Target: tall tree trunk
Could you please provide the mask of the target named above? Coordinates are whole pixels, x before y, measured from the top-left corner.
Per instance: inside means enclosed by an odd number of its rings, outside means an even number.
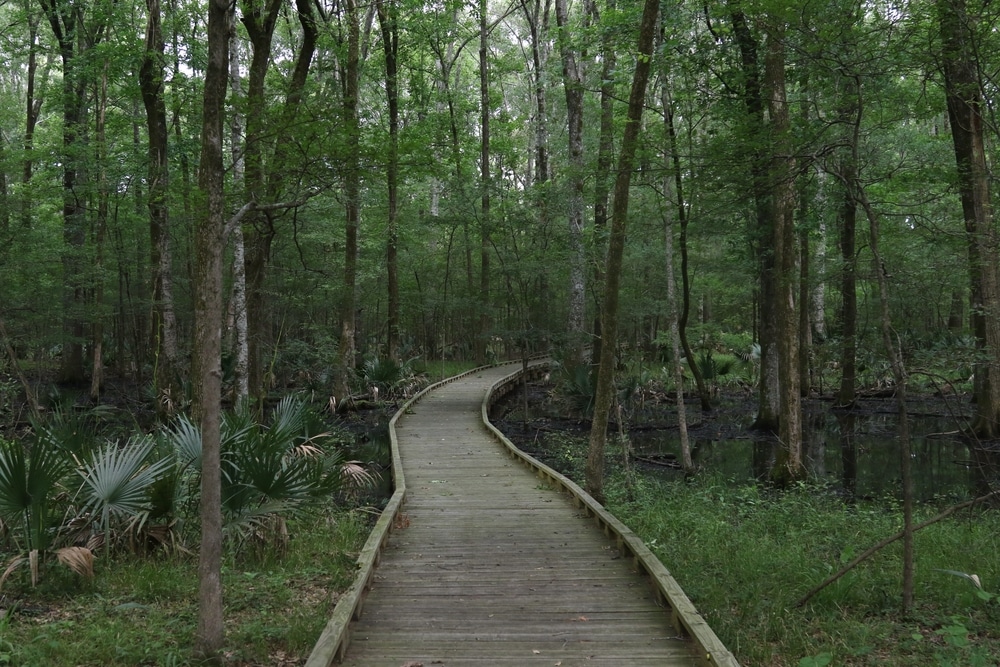
[[[993,438],[1000,436],[1000,273],[998,269],[998,250],[983,125],[983,104],[979,68],[976,58],[974,26],[967,12],[965,0],[938,0],[937,4],[943,45],[941,57],[945,76],[945,91],[958,172],[959,190],[965,222],[969,261],[973,331],[983,359],[975,364],[974,393],[977,408],[972,430],[980,437]]]
[[[107,151],[106,133],[107,87],[107,70],[108,64],[105,59],[100,77],[95,88],[95,97],[97,101],[97,115],[95,125],[97,175],[97,211],[94,234],[94,261],[95,275],[93,279],[92,316],[92,349],[90,398],[95,401],[99,398],[103,377],[104,298],[104,279],[103,275],[104,253],[104,241],[108,224],[110,194],[106,169]]]
[[[241,0],[241,20],[247,32],[251,46],[250,65],[247,78],[246,137],[244,144],[244,198],[248,201],[267,192],[266,149],[270,129],[267,122],[268,104],[265,95],[265,81],[271,58],[273,37],[282,0]],[[246,217],[246,227],[244,235],[246,250],[245,268],[248,359],[248,391],[259,394],[264,391],[263,349],[269,342],[267,305],[264,285],[275,234],[272,215],[262,210],[253,210]]]
[[[168,153],[168,131],[164,95],[164,63],[165,45],[162,32],[160,0],[146,0],[147,22],[144,52],[139,74],[140,89],[145,110],[148,139],[148,154],[147,178],[150,239],[150,264],[152,309],[151,326],[151,340],[154,359],[154,389],[158,411],[164,411],[177,400],[176,364],[177,358],[176,322],[173,306],[171,239],[167,198],[169,182]]]
[[[567,356],[568,365],[575,366],[583,362],[585,335],[584,321],[586,302],[586,255],[583,236],[585,172],[583,138],[584,110],[583,106],[584,72],[571,43],[571,34],[567,4],[567,0],[555,0],[555,10],[558,29],[558,41],[562,62],[563,84],[567,109],[569,162],[568,181],[569,278],[569,318],[567,326],[569,345]]]
[[[657,0],[645,0],[639,30],[637,50],[638,56],[628,103],[627,121],[622,141],[615,183],[609,242],[604,296],[602,306],[602,347],[595,392],[594,412],[589,439],[589,448],[585,475],[587,491],[599,502],[604,502],[604,454],[609,416],[612,407],[618,315],[619,292],[629,201],[629,191],[640,130],[645,94],[649,75],[659,4]]]
[[[911,467],[911,445],[907,404],[907,375],[902,357],[894,339],[889,306],[888,271],[879,249],[880,236],[879,227],[879,218],[860,183],[855,183],[853,193],[864,210],[869,223],[869,240],[875,263],[875,271],[879,288],[880,322],[883,341],[895,381],[895,394],[898,410],[901,475],[904,520],[903,537],[902,606],[903,613],[911,612],[914,599],[914,544],[913,540],[914,526],[913,520],[914,494]]]
[[[687,205],[684,197],[683,178],[672,104],[668,92],[664,98],[664,109],[667,134],[669,141],[671,157],[670,167],[673,177],[679,228],[678,244],[680,254],[681,292],[677,326],[680,346],[693,377],[700,401],[700,406],[703,411],[711,410],[711,392],[704,379],[688,339],[687,330],[690,315],[691,287],[690,283],[688,245],[687,241],[688,221]]]
[[[772,299],[763,303],[767,319],[771,319],[777,357],[779,408],[779,439],[781,444],[771,478],[782,484],[805,476],[802,454],[801,398],[799,368],[799,344],[797,304],[798,251],[794,220],[796,204],[795,167],[790,132],[790,121],[786,95],[784,29],[783,18],[769,17],[765,63],[765,84],[771,128],[772,154],[769,179],[771,186],[771,270],[764,273],[765,292]]]
[[[841,337],[840,361],[841,371],[841,380],[836,399],[837,406],[851,407],[855,404],[857,386],[857,286],[856,230],[857,224],[857,201],[852,191],[853,185],[858,179],[858,158],[861,111],[857,77],[844,75],[840,80],[844,88],[842,109],[839,115],[846,128],[845,145],[839,167],[842,195],[841,209],[839,213],[841,269],[841,311],[840,315]]]
[[[661,80],[661,104],[664,114],[665,129],[672,139],[670,147],[671,155],[664,155],[664,166],[663,189],[668,203],[663,207],[665,227],[665,247],[664,251],[667,286],[667,299],[671,352],[681,452],[681,464],[684,472],[692,472],[694,467],[688,435],[684,389],[682,358],[682,345],[679,322],[679,313],[674,266],[673,217],[670,212],[669,195],[672,189],[671,175],[673,171],[676,178],[674,184],[679,188],[680,180],[677,171],[676,143],[669,90],[669,78],[664,71]],[[675,195],[680,203],[679,209],[683,212],[684,206],[679,190]]]
[[[246,245],[242,224],[235,224],[232,230],[232,288],[229,306],[232,324],[232,343],[235,360],[233,372],[235,387],[235,402],[239,403],[250,399],[250,353],[246,269]],[[233,162],[233,183],[245,185],[244,136],[245,120],[240,104],[235,104],[230,116],[230,146]],[[231,37],[229,55],[229,83],[234,99],[243,99],[243,89],[240,71],[239,42]],[[231,35],[235,35],[235,4],[230,11]]]
[[[224,107],[228,78],[229,0],[209,0],[207,33],[208,60],[205,76],[199,178],[199,193],[203,203],[195,232],[193,366],[192,376],[196,391],[194,410],[201,427],[202,440],[199,573],[199,607],[195,651],[199,657],[213,664],[221,664],[221,651],[224,640],[223,606],[221,574],[222,550],[221,473],[221,331],[223,315],[223,236],[225,216],[223,146]]]
[[[594,223],[593,227],[594,249],[593,290],[598,299],[602,298],[604,287],[604,265],[605,245],[603,238],[607,230],[609,201],[614,142],[614,77],[617,61],[612,28],[603,26],[601,34],[601,47],[602,67],[600,97],[600,118],[599,139],[594,181]],[[600,363],[602,335],[601,331],[600,306],[594,316],[591,361],[592,365],[596,366]],[[596,2],[590,2],[590,9],[594,24],[601,24]],[[616,6],[616,0],[607,0],[609,10],[613,11]]]
[[[85,331],[86,288],[83,269],[86,234],[86,204],[79,189],[80,145],[85,142],[85,105],[86,83],[84,74],[78,66],[78,51],[88,43],[81,34],[83,19],[81,10],[65,0],[39,0],[59,46],[63,70],[63,153],[62,157],[63,221],[63,242],[62,262],[64,287],[63,294],[63,342],[60,381],[68,383],[81,383],[84,379],[83,343]]]
[[[36,94],[37,58],[39,49],[38,40],[38,31],[39,17],[31,10],[32,6],[29,2],[26,10],[30,13],[27,18],[29,36],[26,81],[25,128],[23,145],[24,151],[23,169],[21,180],[22,184],[26,186],[30,184],[33,175],[34,157],[34,133],[40,115],[43,99]],[[24,188],[20,204],[21,225],[26,228],[31,226],[33,208],[29,188]],[[43,80],[47,78],[47,70],[43,75]]]
[[[343,110],[347,141],[344,163],[345,217],[345,247],[344,292],[341,307],[341,326],[337,366],[334,387],[335,394],[343,398],[350,394],[349,383],[355,367],[356,293],[358,253],[358,233],[360,218],[360,132],[358,112],[359,61],[360,33],[357,0],[346,0],[347,50],[346,67],[342,70],[343,92]]]
[[[490,120],[491,110],[490,99],[488,47],[488,4],[486,0],[479,0],[479,37],[480,102],[481,120],[481,163],[480,186],[481,190],[480,251],[479,322],[476,357],[478,363],[483,364],[488,361],[487,355],[488,341],[492,324],[490,290],[490,273],[491,195],[492,181],[490,159],[491,142],[490,133]]]
[[[388,203],[386,254],[387,288],[387,356],[393,360],[398,360],[400,331],[398,268],[398,175],[399,168],[398,147],[399,121],[398,58],[398,39],[397,10],[392,0],[377,0],[378,19],[383,36],[386,76],[386,89],[389,118],[389,151],[386,168]]]
[[[748,164],[755,219],[751,226],[751,245],[761,278],[759,285],[760,323],[759,338],[761,354],[758,411],[753,427],[778,433],[780,420],[780,406],[777,340],[773,312],[769,307],[775,297],[769,291],[772,281],[762,278],[773,271],[774,256],[770,249],[773,228],[771,200],[771,184],[768,179],[768,156],[765,150],[765,104],[762,87],[757,41],[738,2],[732,2],[730,16],[735,40],[741,54],[742,94],[746,117],[746,135],[742,156]]]

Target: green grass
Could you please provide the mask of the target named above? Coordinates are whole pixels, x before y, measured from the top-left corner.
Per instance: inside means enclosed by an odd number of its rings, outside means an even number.
[[[806,485],[782,495],[752,486],[736,487],[725,481],[707,477],[688,482],[655,482],[638,479],[631,499],[619,479],[609,485],[609,508],[642,537],[667,566],[717,634],[744,665],[795,666],[825,665],[899,667],[1000,665],[1000,603],[980,598],[970,581],[941,570],[978,574],[986,591],[1000,593],[1000,512],[979,510],[945,520],[916,534],[916,607],[907,615],[900,613],[901,544],[895,543],[864,563],[799,608],[795,602],[856,555],[901,528],[901,515],[892,500],[849,506],[824,489]],[[935,515],[939,508],[923,507],[918,520]]]
[[[97,561],[95,579],[87,583],[57,566],[50,566],[38,588],[32,589],[22,582],[9,582],[3,594],[19,601],[15,612],[0,620],[0,664],[28,667],[95,666],[189,666],[197,616],[197,561],[194,557],[156,554],[146,557],[122,557]],[[234,665],[300,664],[308,655],[332,611],[339,593],[353,580],[355,558],[370,528],[366,514],[316,512],[290,523],[291,540],[287,554],[256,559],[226,560],[223,579],[226,622],[226,663]]]

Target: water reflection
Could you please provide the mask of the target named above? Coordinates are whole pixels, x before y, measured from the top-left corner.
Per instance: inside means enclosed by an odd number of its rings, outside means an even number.
[[[897,495],[900,487],[899,444],[896,435],[896,416],[889,414],[863,414],[834,411],[818,411],[804,415],[804,459],[812,477],[829,483],[839,488],[848,499]],[[928,500],[938,496],[965,498],[979,494],[988,484],[984,472],[994,463],[956,434],[942,435],[946,431],[955,431],[954,422],[940,417],[918,417],[911,418],[911,452],[915,495],[918,500]],[[764,436],[744,435],[733,439],[699,438],[695,432],[691,439],[695,464],[720,473],[736,481],[766,479],[775,459],[776,440]],[[675,429],[633,434],[632,439],[637,454],[660,456],[681,453]],[[671,474],[652,470],[651,474]]]

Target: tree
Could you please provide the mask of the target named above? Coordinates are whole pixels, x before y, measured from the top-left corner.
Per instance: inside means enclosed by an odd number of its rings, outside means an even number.
[[[221,352],[223,248],[223,234],[225,223],[223,144],[224,107],[228,76],[229,32],[229,2],[225,0],[210,0],[208,7],[207,45],[208,54],[203,101],[201,152],[199,171],[199,194],[204,203],[203,214],[198,218],[195,237],[194,290],[194,323],[192,377],[196,388],[195,411],[201,426],[202,442],[201,485],[201,542],[199,554],[199,608],[195,652],[203,660],[220,664],[224,635],[221,572],[223,539],[222,530],[221,463],[221,399],[222,381]]]
[[[94,25],[85,25],[86,6],[79,6],[67,0],[39,0],[58,44],[63,70],[63,145],[62,149],[63,235],[65,246],[62,253],[64,280],[63,316],[64,334],[60,380],[67,383],[81,383],[85,376],[83,347],[86,325],[84,314],[87,290],[83,272],[87,225],[87,203],[82,193],[81,170],[82,148],[86,138],[86,102],[87,80],[82,62],[85,53],[103,38],[106,26],[100,16]]]
[[[941,56],[948,113],[957,166],[959,190],[967,237],[972,309],[972,329],[983,358],[975,364],[974,391],[977,413],[972,429],[979,437],[994,438],[1000,435],[1000,275],[987,152],[984,131],[982,85],[976,51],[975,18],[969,14],[965,0],[939,0],[936,4],[942,40]]]
[[[764,84],[767,96],[771,131],[772,150],[768,178],[772,188],[769,199],[770,252],[773,256],[766,264],[762,279],[763,286],[762,317],[767,324],[763,328],[772,332],[776,355],[779,404],[779,438],[781,445],[771,477],[782,484],[806,475],[802,459],[801,397],[800,386],[797,298],[798,251],[794,220],[796,206],[795,163],[790,134],[790,120],[786,92],[785,69],[785,29],[782,17],[768,16]]]
[[[608,420],[613,398],[614,371],[617,345],[619,288],[620,284],[629,204],[629,191],[640,130],[658,12],[658,0],[645,0],[638,34],[637,61],[629,97],[627,119],[617,166],[607,260],[606,277],[601,311],[602,333],[601,355],[595,390],[594,411],[589,439],[589,448],[585,474],[587,491],[599,502],[603,502],[604,453],[606,441]]]
[[[386,252],[387,292],[387,356],[393,360],[398,360],[400,331],[399,314],[398,236],[399,117],[399,86],[398,67],[399,41],[397,18],[397,9],[393,0],[378,0],[376,6],[382,37],[385,62],[385,77],[389,122],[389,152],[386,165],[386,174],[388,202]]]
[[[583,239],[584,217],[584,196],[585,174],[583,136],[584,112],[584,82],[585,72],[572,46],[570,20],[566,0],[555,0],[556,19],[559,30],[557,39],[562,61],[563,84],[567,108],[569,161],[568,176],[568,220],[570,252],[569,317],[567,332],[570,342],[568,360],[570,367],[583,362],[584,322],[586,299],[585,264],[586,257]]]
[[[139,73],[139,83],[145,112],[148,138],[148,208],[149,212],[151,292],[152,304],[151,335],[154,358],[154,387],[158,408],[164,405],[161,396],[177,392],[175,377],[177,356],[177,338],[173,299],[173,281],[171,239],[167,198],[169,190],[168,131],[164,93],[164,61],[165,47],[161,22],[161,9],[159,0],[146,0],[147,22],[144,51]]]
[[[360,129],[358,113],[358,102],[360,67],[360,29],[357,3],[353,0],[346,0],[344,18],[346,34],[346,51],[340,73],[343,97],[343,121],[346,137],[343,156],[343,171],[346,233],[343,294],[340,317],[340,337],[334,389],[335,395],[345,399],[350,394],[349,381],[353,374],[355,365],[356,299],[358,252],[358,231],[360,219],[360,191],[361,181],[360,158]]]

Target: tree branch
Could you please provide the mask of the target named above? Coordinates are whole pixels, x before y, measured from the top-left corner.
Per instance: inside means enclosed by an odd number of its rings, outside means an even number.
[[[809,600],[826,587],[836,581],[858,565],[883,548],[904,537],[904,531],[901,531],[887,538],[874,545],[847,564],[839,571],[829,577],[802,597],[796,604],[797,607],[804,606]],[[913,527],[911,532],[915,532],[942,520],[959,510],[985,501],[1000,494],[1000,489],[982,496],[950,507],[939,514]]]

